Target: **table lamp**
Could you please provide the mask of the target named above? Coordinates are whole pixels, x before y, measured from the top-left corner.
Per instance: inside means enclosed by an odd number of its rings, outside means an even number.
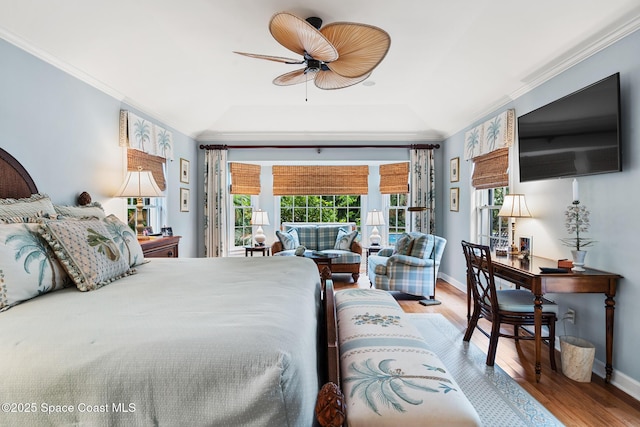
[[[515,218],[528,218],[532,217],[527,206],[524,194],[509,194],[504,197],[503,204],[498,214],[499,217],[504,217],[513,218],[511,232],[511,248],[508,254],[515,254],[519,253],[519,249],[515,244]]]
[[[252,212],[251,223],[253,225],[257,225],[258,227],[254,235],[254,239],[257,246],[263,246],[266,239],[262,225],[270,225],[270,224],[267,212],[260,210]]]
[[[150,237],[144,236],[143,207],[143,198],[148,197],[164,197],[151,172],[147,170],[142,170],[142,167],[138,167],[136,171],[128,171],[124,181],[122,185],[115,195],[116,197],[133,198],[137,198],[136,211],[136,226],[137,238],[140,240],[146,240]]]
[[[372,246],[376,246],[380,245],[381,240],[381,236],[377,227],[379,225],[384,225],[385,223],[383,213],[380,211],[374,210],[367,213],[366,221],[366,225],[373,226],[369,240]]]

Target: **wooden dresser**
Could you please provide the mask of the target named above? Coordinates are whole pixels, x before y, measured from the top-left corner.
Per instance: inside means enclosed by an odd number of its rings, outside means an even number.
[[[140,241],[143,252],[145,258],[178,257],[179,253],[179,241],[182,236],[172,236],[170,237],[160,237],[152,238],[149,240]]]

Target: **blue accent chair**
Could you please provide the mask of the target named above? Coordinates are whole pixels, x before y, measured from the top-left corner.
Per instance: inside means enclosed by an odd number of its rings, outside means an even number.
[[[403,234],[398,240],[395,247],[384,248],[375,255],[368,256],[368,277],[373,288],[390,291],[397,291],[416,296],[422,296],[433,299],[435,295],[435,285],[440,263],[447,240],[441,237],[428,234],[412,232]]]

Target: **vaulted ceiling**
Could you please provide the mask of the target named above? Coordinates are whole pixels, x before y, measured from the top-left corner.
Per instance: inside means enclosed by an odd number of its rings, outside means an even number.
[[[0,0],[0,37],[24,49],[199,141],[314,140],[420,141],[441,140],[613,42],[640,28],[640,3],[636,0],[549,0],[525,1],[501,0],[349,0],[299,1],[287,0],[118,0],[100,1]],[[380,26],[391,35],[391,47],[386,57],[365,82],[345,89],[323,91],[310,84],[282,87],[271,84],[273,79],[297,66],[239,56],[233,50],[288,57],[297,57],[274,40],[267,26],[273,13],[287,11],[304,18],[317,15],[325,24],[342,20]]]

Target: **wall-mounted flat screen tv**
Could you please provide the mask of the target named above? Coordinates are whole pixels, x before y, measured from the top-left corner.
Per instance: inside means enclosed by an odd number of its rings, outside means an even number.
[[[532,181],[553,178],[572,177],[621,171],[620,104],[620,93],[619,72],[602,80],[524,115],[518,117],[518,127],[520,182]]]

